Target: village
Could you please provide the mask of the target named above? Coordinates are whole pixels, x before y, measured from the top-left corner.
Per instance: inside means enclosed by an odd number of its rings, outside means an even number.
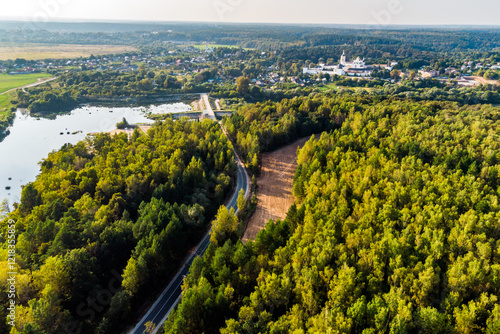
[[[500,70],[500,63],[494,64],[476,63],[466,60],[461,67],[448,67],[441,71],[425,66],[417,70],[404,69],[398,61],[393,60],[383,64],[367,64],[366,60],[358,56],[350,61],[344,50],[337,64],[331,61],[315,64],[307,60],[300,71],[300,64],[296,73],[284,73],[268,52],[254,52],[237,48],[225,53],[216,52],[207,42],[204,46],[176,45],[172,50],[146,54],[128,53],[117,55],[104,55],[73,59],[55,59],[30,61],[22,59],[8,62],[0,62],[0,73],[13,75],[46,72],[57,75],[71,71],[115,71],[125,73],[134,73],[142,64],[149,71],[164,71],[170,75],[190,78],[197,83],[224,84],[233,84],[238,76],[245,75],[249,77],[252,86],[264,89],[271,89],[285,83],[295,84],[302,87],[323,84],[334,81],[338,78],[358,80],[385,80],[393,83],[409,79],[414,80],[435,79],[450,85],[472,87],[484,84],[498,84],[497,80],[476,74]],[[255,59],[268,65],[257,72],[249,73],[242,70],[253,65]],[[253,55],[251,60],[239,57],[246,52]],[[234,70],[225,70],[230,66]],[[208,76],[203,74],[212,73]]]
[[[386,71],[386,78],[394,82],[407,78],[414,79],[435,79],[459,86],[470,87],[477,86],[483,84],[498,84],[498,80],[490,80],[481,76],[474,75],[474,73],[489,70],[500,70],[500,63],[494,64],[495,65],[479,63],[475,64],[471,61],[466,61],[460,69],[449,67],[445,69],[443,74],[436,70],[423,66],[417,71],[405,71],[397,69],[398,61],[392,61],[387,64],[379,64],[367,65],[364,59],[358,57],[351,62],[347,61],[347,57],[344,51],[337,65],[321,63],[314,67],[308,66],[303,68],[303,75],[316,76],[316,81],[321,81],[325,82],[333,76],[342,76],[354,79],[368,79],[383,78],[380,73]]]

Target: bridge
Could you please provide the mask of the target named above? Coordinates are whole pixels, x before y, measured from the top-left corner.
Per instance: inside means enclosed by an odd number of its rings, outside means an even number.
[[[200,95],[200,100],[193,103],[195,105],[194,109],[199,109],[188,112],[174,113],[170,114],[174,120],[180,119],[184,117],[195,120],[196,119],[211,119],[215,121],[223,117],[230,116],[233,112],[229,110],[222,110],[218,99],[214,101],[216,108],[214,111],[210,102],[208,94],[204,93]]]

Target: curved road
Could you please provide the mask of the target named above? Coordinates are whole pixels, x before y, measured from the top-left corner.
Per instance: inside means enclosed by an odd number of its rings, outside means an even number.
[[[151,322],[155,324],[157,328],[152,332],[156,334],[158,330],[167,318],[170,313],[180,300],[182,291],[181,287],[184,277],[188,274],[190,266],[196,256],[202,256],[209,245],[210,237],[210,230],[198,245],[196,249],[187,260],[167,287],[145,315],[129,334],[143,334],[146,322]],[[235,158],[238,167],[236,187],[230,199],[225,206],[229,209],[232,208],[237,212],[237,202],[238,192],[243,189],[247,198],[249,193],[249,177],[237,153],[235,151]],[[208,95],[206,99],[208,100]]]

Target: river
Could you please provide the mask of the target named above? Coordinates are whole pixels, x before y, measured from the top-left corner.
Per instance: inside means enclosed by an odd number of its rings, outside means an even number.
[[[0,201],[6,198],[10,206],[15,202],[20,202],[22,186],[35,180],[40,171],[38,162],[47,157],[50,152],[57,150],[66,143],[75,144],[84,139],[89,133],[102,132],[108,132],[116,128],[115,124],[125,117],[129,124],[140,123],[153,123],[146,117],[147,113],[170,113],[191,111],[191,107],[183,103],[175,103],[132,108],[128,107],[113,108],[107,107],[84,106],[73,110],[70,114],[59,115],[54,119],[37,118],[17,109],[13,125],[9,128],[10,133],[0,144]]]

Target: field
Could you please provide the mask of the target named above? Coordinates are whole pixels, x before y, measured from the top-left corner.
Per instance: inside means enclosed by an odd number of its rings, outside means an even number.
[[[258,190],[257,194],[258,202],[257,207],[248,224],[243,237],[243,243],[249,239],[253,240],[259,231],[264,228],[269,219],[284,219],[290,207],[294,201],[292,191],[293,178],[297,167],[296,156],[296,152],[298,147],[303,145],[310,137],[306,137],[301,139],[274,152],[263,154],[261,174],[257,181],[258,185]]]
[[[51,75],[46,73],[34,73],[30,74],[22,74],[14,75],[4,74],[0,74],[0,94],[1,94],[11,89],[31,84],[37,82],[39,78],[51,77]]]
[[[201,50],[205,50],[208,45],[208,48],[220,48],[222,47],[235,49],[239,49],[240,47],[236,45],[231,45],[213,44],[195,44],[190,46]],[[255,49],[247,48],[242,48],[245,50],[253,50]]]
[[[21,58],[30,60],[72,58],[80,57],[87,57],[91,55],[115,54],[127,52],[136,51],[138,50],[132,46],[112,45],[80,45],[58,44],[54,45],[46,44],[31,44],[13,45],[2,43],[0,46],[0,60]]]
[[[10,102],[12,92],[7,92],[10,90],[16,88],[21,87],[35,83],[41,79],[51,77],[51,75],[46,73],[33,73],[31,74],[22,74],[16,75],[0,74],[0,121],[4,120],[9,116],[11,112],[10,110],[12,106]]]

